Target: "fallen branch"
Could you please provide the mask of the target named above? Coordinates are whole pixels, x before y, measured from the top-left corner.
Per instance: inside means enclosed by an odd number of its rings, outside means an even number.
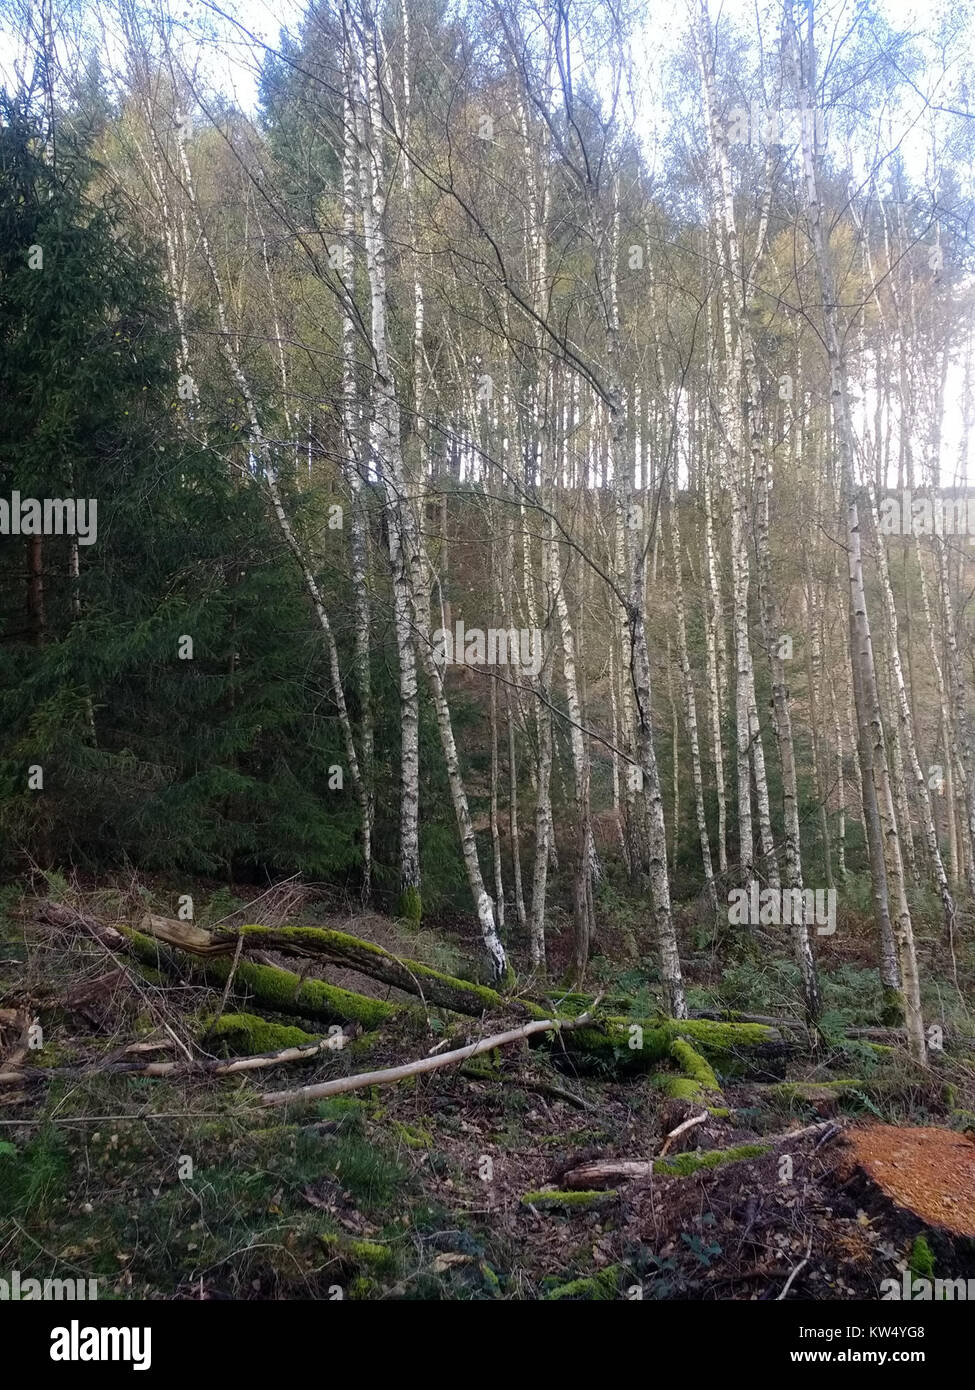
[[[532,1021],[514,1029],[488,1037],[459,1049],[436,1056],[429,1056],[399,1066],[350,1076],[293,1090],[268,1093],[261,1096],[261,1105],[274,1106],[296,1101],[314,1100],[369,1086],[391,1084],[407,1078],[461,1063],[477,1055],[545,1031],[562,1032],[587,1025],[592,1020],[588,1014],[575,1019],[569,1020],[548,1019]]]
[[[160,1008],[146,993],[133,973],[118,959],[117,951],[128,949],[130,944],[122,933],[114,926],[79,910],[48,900],[40,900],[34,910],[38,919],[45,924],[76,930],[80,928],[88,933],[123,972],[132,988],[138,993],[159,1024],[170,1036],[189,1062],[193,1060],[191,1050],[168,1021]]]
[[[122,1074],[156,1077],[190,1077],[198,1075],[224,1076],[236,1073],[262,1069],[280,1064],[314,1059],[324,1052],[339,1050],[346,1040],[345,1035],[336,1034],[308,1046],[291,1047],[272,1052],[231,1059],[206,1059],[190,1063],[170,1061],[94,1064],[89,1066],[37,1068],[0,1072],[0,1085],[18,1084],[58,1077],[81,1077],[93,1075]]]
[[[672,1130],[667,1135],[658,1157],[664,1157],[675,1139],[688,1130],[706,1121],[710,1117],[706,1111],[686,1119]]]
[[[580,1165],[563,1175],[562,1184],[569,1189],[593,1190],[617,1181],[629,1181],[653,1176],[687,1176],[702,1169],[720,1166],[725,1163],[761,1157],[781,1144],[798,1140],[836,1127],[831,1121],[808,1126],[776,1136],[767,1136],[756,1142],[721,1150],[691,1151],[666,1160],[662,1154],[650,1161],[622,1160],[597,1161]],[[673,1133],[690,1126],[687,1122]],[[690,1123],[699,1123],[703,1116]]]
[[[785,1299],[795,1279],[804,1267],[808,1264],[811,1253],[812,1238],[811,1235],[807,1244],[805,1256],[791,1271],[781,1292],[778,1296],[777,1301],[781,1301]]]
[[[51,900],[40,900],[32,909],[39,922],[59,927],[76,930],[80,927],[107,949],[114,950],[124,947],[125,942],[120,932],[108,923],[89,914]]]

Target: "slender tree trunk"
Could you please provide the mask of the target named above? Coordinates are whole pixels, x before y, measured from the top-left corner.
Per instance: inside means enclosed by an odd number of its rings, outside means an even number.
[[[884,540],[880,532],[877,511],[874,505],[873,522],[877,540],[877,561],[886,610],[891,674],[897,701],[900,729],[913,777],[917,802],[920,809],[929,861],[933,870],[942,904],[947,941],[953,941],[955,925],[955,906],[941,854],[929,788],[918,754],[911,711],[899,652],[899,626]]]
[[[480,926],[483,945],[495,979],[507,976],[507,956],[497,931],[493,904],[481,876],[474,829],[462,776],[441,671],[434,659],[429,617],[429,562],[423,549],[402,456],[399,410],[388,342],[382,108],[377,67],[379,46],[376,22],[366,0],[361,0],[359,35],[365,66],[365,104],[357,105],[356,118],[361,177],[364,243],[370,289],[373,362],[373,440],[376,465],[386,492],[398,647],[408,666],[401,673],[403,800],[401,850],[402,868],[415,875],[415,885],[404,879],[405,889],[419,884],[418,825],[418,737],[415,656],[418,645],[431,691],[470,890]]]
[[[902,983],[909,1049],[915,1060],[924,1061],[926,1049],[914,937],[907,897],[901,845],[894,810],[863,577],[860,524],[855,479],[855,447],[844,360],[841,351],[833,277],[826,246],[818,187],[818,166],[811,120],[803,120],[801,139],[807,199],[807,217],[823,303],[824,338],[830,371],[831,403],[842,472],[850,582],[850,644],[859,722],[863,737],[870,737],[871,767],[877,790],[877,806],[885,845],[888,881],[896,909],[894,928]],[[792,29],[792,59],[797,88],[804,108],[812,107],[807,94],[816,90],[813,38],[813,12],[810,8],[806,57],[807,71],[802,73],[798,34]]]
[[[683,581],[678,489],[676,483],[676,465],[672,462],[670,472],[670,522],[673,562],[678,655],[683,681],[685,718],[690,746],[695,806],[707,898],[712,911],[717,911],[717,900],[704,799],[703,780],[698,731],[695,690],[688,649]]]

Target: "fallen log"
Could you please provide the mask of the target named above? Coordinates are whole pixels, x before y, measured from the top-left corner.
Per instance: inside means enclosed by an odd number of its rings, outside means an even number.
[[[74,1067],[29,1068],[0,1072],[0,1085],[19,1084],[59,1077],[75,1078],[96,1075],[123,1074],[153,1077],[191,1077],[204,1075],[221,1076],[262,1069],[285,1063],[311,1060],[326,1052],[340,1050],[347,1040],[344,1034],[319,1039],[311,1045],[291,1047],[272,1052],[229,1059],[202,1059],[191,1062],[161,1061],[123,1063],[105,1063]]]
[[[33,910],[36,919],[45,924],[76,931],[81,930],[85,932],[103,946],[111,950],[124,949],[125,942],[123,936],[114,926],[88,913],[48,899],[41,899],[34,905]]]
[[[230,961],[241,941],[243,954],[267,950],[325,960],[366,975],[458,1013],[477,1016],[514,1010],[542,1023],[552,1015],[534,1001],[509,997],[489,988],[446,975],[416,961],[397,958],[383,948],[345,933],[323,928],[249,926],[211,931],[178,920],[147,914],[138,933],[128,926],[108,929],[146,965],[180,974],[180,952],[196,961],[195,975],[209,985],[224,986],[234,968]],[[586,1014],[590,1026],[576,1026],[569,1049],[572,1065],[626,1073],[648,1071],[674,1058],[674,1042],[686,1044],[725,1074],[758,1069],[761,1073],[788,1054],[801,1050],[797,1042],[784,1040],[779,1030],[764,1024],[701,1019],[631,1018],[619,1014],[597,1019],[592,1008]],[[235,982],[245,986],[258,1004],[278,1012],[333,1022],[358,1022],[367,1030],[397,1015],[410,1014],[413,1006],[381,1002],[316,980],[308,980],[275,966],[242,959],[236,965]],[[98,923],[52,904],[52,918],[64,925],[76,920],[94,932]],[[686,1084],[703,1083],[703,1091],[717,1093],[714,1075],[691,1077],[684,1067]],[[561,1002],[577,1007],[582,996],[570,995]],[[693,1098],[701,1099],[702,1089],[697,1088]]]
[[[410,1012],[410,1007],[371,998],[313,978],[307,979],[281,968],[242,960],[236,965],[235,986],[245,988],[256,1002],[275,1012],[333,1023],[356,1023],[369,1030]],[[212,987],[225,985],[233,966],[232,960],[226,956],[182,958],[160,939],[122,925],[121,932],[132,953],[145,964],[159,968],[169,975],[181,976],[189,968],[191,976]]]
[[[691,1101],[707,1105],[709,1109],[723,1107],[723,1096],[713,1069],[699,1051],[683,1038],[675,1038],[670,1047],[670,1056],[679,1069],[676,1073],[666,1074],[653,1078],[653,1084],[671,1099]]]
[[[752,1023],[779,1029],[806,1031],[808,1025],[801,1019],[795,1018],[746,1013],[735,1011],[702,1010],[691,1013],[691,1019],[732,1023]]]
[[[242,940],[244,953],[272,950],[293,957],[318,958],[417,996],[424,1001],[470,1016],[507,1011],[538,1019],[547,1017],[547,1011],[531,1001],[499,994],[496,990],[440,972],[416,960],[397,957],[381,946],[344,932],[315,927],[267,927],[259,925],[206,930],[191,923],[147,913],[138,924],[140,933],[204,960],[232,955]],[[123,947],[131,929],[123,926],[118,929],[91,916],[46,900],[37,907],[38,919],[60,927],[81,927],[108,945]]]
[[[218,928],[210,932],[177,920],[147,915],[139,925],[143,932],[193,954],[208,957],[232,954],[242,941],[244,953],[267,949],[294,957],[317,958],[364,975],[452,1011],[473,1016],[510,1010],[535,1019],[548,1017],[540,1006],[438,971],[418,961],[398,957],[379,945],[343,932],[317,927],[245,925],[239,928]]]
[[[831,1121],[808,1126],[776,1136],[722,1150],[689,1151],[666,1159],[663,1154],[649,1161],[623,1160],[596,1161],[580,1165],[564,1174],[561,1182],[569,1189],[597,1190],[611,1183],[631,1181],[652,1176],[688,1176],[700,1170],[762,1156],[780,1145],[837,1128]]]
[[[643,1072],[671,1059],[674,1041],[682,1040],[723,1073],[730,1074],[756,1069],[763,1070],[802,1050],[797,1042],[784,1039],[778,1031],[766,1025],[710,1021],[701,1019],[631,1018],[617,1015],[599,1019],[591,1026],[575,1032],[567,1047],[573,1064],[624,1072]]]
[[[587,1014],[573,1020],[549,1019],[531,1021],[517,1028],[491,1036],[453,1051],[423,1058],[395,1067],[345,1077],[293,1090],[268,1093],[261,1096],[261,1105],[273,1106],[296,1101],[314,1100],[369,1086],[391,1084],[407,1078],[461,1063],[480,1054],[544,1031],[563,1032],[586,1026],[591,1020]]]
[[[619,1194],[616,1190],[600,1190],[584,1191],[580,1190],[567,1192],[556,1189],[542,1189],[524,1193],[520,1199],[521,1204],[534,1208],[550,1209],[558,1207],[569,1209],[587,1209],[603,1205],[617,1198]]]
[[[810,1105],[824,1113],[828,1109],[839,1108],[847,1098],[855,1101],[860,1097],[918,1105],[923,1104],[925,1108],[951,1107],[954,1088],[938,1074],[928,1073],[919,1068],[915,1074],[901,1074],[871,1078],[845,1078],[816,1081],[792,1081],[775,1083],[762,1088],[762,1100],[790,1108],[794,1104]]]
[[[809,1029],[802,1019],[728,1011],[696,1011],[691,1018],[718,1022],[751,1023],[767,1025],[777,1030],[805,1032]],[[869,1041],[890,1046],[907,1048],[907,1034],[904,1028],[885,1026],[855,1026],[843,1030],[842,1036],[847,1039]],[[962,1035],[955,1030],[944,1029],[943,1046],[946,1051],[975,1051],[975,1038]]]
[[[320,1041],[320,1035],[311,1034],[296,1026],[270,1022],[257,1015],[240,1012],[229,1014],[222,1014],[205,1021],[201,1039],[208,1052],[214,1052],[223,1057],[259,1055],[289,1048],[309,1046]],[[338,1029],[338,1025],[331,1025],[331,1030]],[[337,1036],[336,1030],[331,1035]]]

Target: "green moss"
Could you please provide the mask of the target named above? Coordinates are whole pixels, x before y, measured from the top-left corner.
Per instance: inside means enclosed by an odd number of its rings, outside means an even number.
[[[902,991],[889,987],[884,987],[882,991],[882,998],[880,1014],[880,1021],[883,1026],[890,1027],[903,1027],[906,1020],[904,999]]]
[[[394,956],[383,947],[353,935],[332,929],[309,927],[267,927],[251,924],[239,927],[239,934],[266,938],[270,947],[277,944],[303,949],[324,959],[333,959],[356,969],[355,958],[366,956],[377,962],[386,961],[395,972],[396,984],[408,989],[413,982],[428,996],[448,1007],[463,1006],[459,1011],[471,1013],[477,1010],[503,1010],[507,1001],[497,990],[445,973],[419,961]],[[538,1006],[519,1001],[526,1011],[537,1017],[547,1016]],[[227,940],[234,939],[237,933],[226,933]]]
[[[746,1144],[723,1150],[692,1151],[655,1161],[653,1167],[655,1173],[664,1176],[686,1177],[704,1169],[710,1169],[726,1163],[759,1157],[770,1150],[771,1144]]]
[[[417,925],[422,921],[422,901],[419,889],[415,886],[410,886],[405,889],[400,897],[398,911],[398,915],[403,919]]]
[[[420,1126],[411,1126],[395,1120],[392,1123],[392,1129],[405,1145],[412,1149],[430,1149],[434,1147],[434,1139],[430,1132]]]
[[[344,1264],[360,1269],[365,1268],[377,1273],[391,1273],[396,1267],[396,1256],[392,1247],[375,1242],[348,1237],[340,1234],[327,1234],[320,1237],[321,1243],[330,1254]]]
[[[908,1262],[909,1268],[914,1276],[930,1280],[934,1278],[935,1265],[933,1253],[925,1235],[919,1234],[914,1240]]]
[[[320,1043],[321,1039],[297,1027],[272,1023],[256,1015],[245,1013],[223,1014],[205,1028],[204,1038],[207,1042],[219,1044],[218,1050],[228,1056],[251,1055]]]
[[[645,1071],[668,1058],[673,1039],[667,1029],[650,1020],[611,1016],[592,1025],[562,1034],[566,1048],[575,1056],[587,1056],[595,1061],[602,1062],[616,1071]]]
[[[668,1020],[666,1025],[672,1036],[680,1036],[690,1040],[708,1059],[719,1060],[738,1049],[755,1047],[774,1040],[774,1030],[765,1024],[733,1023],[699,1019]]]
[[[702,1088],[698,1082],[689,1077],[671,1074],[660,1074],[652,1077],[651,1084],[665,1096],[672,1099],[695,1101],[700,1100],[702,1093]]]
[[[684,1083],[683,1091],[679,1092],[683,1098],[702,1099],[709,1094],[720,1097],[720,1087],[714,1072],[710,1065],[700,1053],[688,1042],[682,1038],[676,1038],[671,1045],[670,1054],[680,1068],[681,1076],[676,1081]]]
[[[604,1191],[560,1191],[556,1190],[527,1192],[520,1199],[522,1204],[546,1208],[555,1207],[562,1207],[574,1209],[586,1209],[609,1201],[619,1196],[616,1189]]]
[[[239,961],[234,981],[238,987],[245,986],[264,1004],[281,1012],[340,1022],[357,1022],[365,1029],[371,1029],[403,1012],[401,1007],[336,987],[317,979],[302,980],[292,972],[247,961]],[[208,983],[225,984],[232,966],[228,960],[216,959],[205,963],[204,970]]]
[[[619,1289],[620,1265],[610,1266],[593,1276],[579,1278],[557,1286],[546,1295],[547,1300],[568,1300],[601,1301],[614,1300],[618,1295]]]
[[[678,1040],[688,1043],[705,1059],[718,1065],[722,1071],[735,1069],[738,1053],[774,1040],[774,1029],[758,1024],[713,1022],[709,1020],[679,1020],[663,1018],[629,1018],[618,1015],[610,1015],[588,1027],[565,1034],[565,1045],[574,1054],[581,1053],[606,1062],[618,1071],[646,1071],[658,1063],[670,1059],[672,1044]]]

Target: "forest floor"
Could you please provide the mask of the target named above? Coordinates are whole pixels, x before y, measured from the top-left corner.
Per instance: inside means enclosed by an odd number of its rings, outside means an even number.
[[[363,1034],[344,1050],[235,1076],[143,1076],[101,1069],[123,1057],[210,1056],[207,1023],[223,1006],[222,991],[137,970],[87,935],[43,923],[36,899],[10,889],[0,903],[0,1127],[0,1270],[18,1268],[22,1278],[98,1278],[101,1298],[776,1299],[875,1299],[907,1270],[950,1279],[975,1277],[975,1056],[972,1025],[951,983],[928,976],[928,1015],[948,1020],[945,1053],[919,1069],[894,1049],[843,1034],[878,1023],[877,990],[854,931],[822,947],[829,1041],[815,1055],[797,1047],[760,1059],[728,1052],[716,1066],[721,1105],[664,1096],[657,1076],[619,1074],[610,1061],[584,1068],[560,1040],[532,1038],[428,1075],[321,1100],[262,1108],[260,1094],[423,1057],[444,1029],[434,1010],[418,1033],[414,1018]],[[282,890],[248,912],[218,893],[195,921],[289,920],[331,925],[459,976],[467,944],[376,915],[336,914],[311,897]],[[789,971],[726,943],[703,942],[687,963],[692,1008],[789,1014]],[[159,906],[145,883],[82,889],[57,883],[47,891],[116,921]],[[655,973],[636,959],[612,969],[597,959],[593,989],[629,991],[634,1017],[653,1013]],[[573,1189],[569,1171],[584,1164],[654,1160],[665,1147],[672,1170]],[[407,999],[365,977],[316,967],[311,973],[373,997]],[[41,1024],[26,1082],[14,1078],[20,1019]],[[471,1041],[512,1025],[501,1016],[465,1020]],[[249,1008],[235,989],[225,1012]],[[961,951],[963,984],[974,963]],[[668,1141],[679,1123],[704,1117]]]

